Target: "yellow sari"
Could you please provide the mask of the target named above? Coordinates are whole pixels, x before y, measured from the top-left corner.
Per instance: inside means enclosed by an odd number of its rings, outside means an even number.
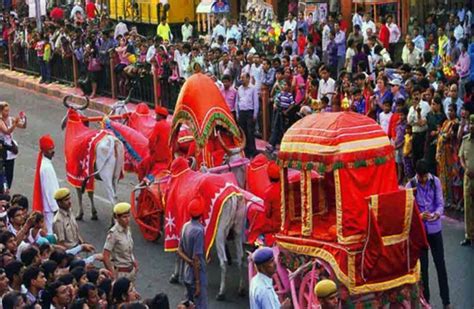
[[[458,119],[448,120],[443,123],[437,141],[436,160],[438,163],[438,174],[442,187],[445,200],[452,197],[452,186],[456,177],[459,177],[459,160],[457,152],[458,148],[458,145],[456,137],[456,128],[459,124]]]

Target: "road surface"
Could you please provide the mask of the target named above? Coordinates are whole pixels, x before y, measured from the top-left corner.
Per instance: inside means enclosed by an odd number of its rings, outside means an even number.
[[[20,156],[16,159],[15,176],[12,192],[25,194],[31,199],[32,193],[35,163],[38,150],[37,141],[42,134],[50,133],[56,142],[56,155],[54,159],[55,168],[62,186],[68,186],[65,180],[65,175],[63,150],[63,134],[60,128],[60,122],[66,111],[59,100],[23,89],[0,83],[0,100],[9,102],[11,106],[11,114],[16,115],[21,111],[25,111],[28,117],[28,128],[24,130],[17,129],[14,135],[19,144]],[[163,252],[163,242],[152,243],[143,240],[137,227],[133,223],[132,230],[135,246],[135,254],[138,259],[140,268],[137,281],[137,288],[144,298],[151,297],[160,291],[167,294],[170,300],[171,308],[175,308],[177,303],[184,298],[184,287],[169,284],[168,279],[174,267],[174,254]],[[459,242],[463,237],[463,223],[449,218],[444,220],[444,239],[446,259],[452,303],[455,308],[474,308],[474,298],[472,294],[474,290],[474,248],[459,247]],[[86,213],[84,221],[79,223],[82,235],[100,251],[103,246],[107,230],[110,224],[111,209],[104,197],[106,196],[102,186],[99,181],[96,185],[96,204],[99,214],[99,221],[90,221],[90,206],[85,196]],[[228,275],[228,285],[227,300],[223,302],[217,302],[213,299],[218,290],[220,272],[216,256],[214,251],[211,263],[208,267],[209,275],[209,298],[210,308],[248,308],[248,299],[237,296],[238,279],[235,264],[231,266]],[[129,201],[130,192],[137,180],[134,175],[129,174],[119,183],[118,196],[119,201]],[[434,266],[431,262],[430,282],[431,286],[432,302],[434,308],[441,308]],[[77,206],[77,200],[75,195],[72,203]],[[92,111],[87,111],[91,115],[97,114]]]

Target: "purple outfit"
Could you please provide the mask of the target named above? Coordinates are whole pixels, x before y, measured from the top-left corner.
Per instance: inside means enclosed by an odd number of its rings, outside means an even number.
[[[418,183],[417,176],[407,183],[406,188],[412,188],[412,183],[414,183],[417,189],[415,198],[419,209],[420,213],[422,213],[426,211],[432,214],[436,213],[440,215],[439,219],[432,221],[423,221],[427,234],[434,234],[439,232],[442,230],[441,215],[443,214],[444,206],[443,192],[442,191],[441,183],[438,177],[429,174],[427,182],[423,185]]]
[[[237,96],[237,90],[233,87],[232,86],[228,89],[223,88],[222,87],[221,92],[227,104],[232,112],[235,111],[235,104]]]

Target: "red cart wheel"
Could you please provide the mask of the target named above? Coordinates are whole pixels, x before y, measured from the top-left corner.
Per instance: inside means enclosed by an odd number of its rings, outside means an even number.
[[[135,195],[132,191],[132,213],[136,222],[137,223],[144,238],[149,241],[157,241],[161,236],[163,212],[157,186],[153,185],[140,191],[137,204],[135,206]]]
[[[318,280],[318,271],[310,271],[305,274],[303,278],[299,287],[298,296],[299,308],[308,308],[310,309],[315,308],[319,308],[319,302],[317,298],[314,294],[314,288]]]

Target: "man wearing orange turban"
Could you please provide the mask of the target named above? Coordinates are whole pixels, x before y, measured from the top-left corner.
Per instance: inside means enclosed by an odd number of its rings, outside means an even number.
[[[171,130],[171,126],[167,121],[168,110],[166,108],[159,106],[155,106],[156,120],[157,121],[149,139],[149,155],[142,161],[138,167],[138,176],[140,180],[144,180],[153,181],[154,177],[161,171],[168,168],[171,160],[171,152],[168,144]]]
[[[281,204],[280,181],[280,167],[273,161],[269,161],[267,168],[267,172],[270,183],[263,194],[264,206],[264,212],[257,212],[249,213],[248,217],[251,224],[251,230],[249,231],[248,240],[253,243],[259,235],[265,235],[265,241],[267,245],[271,245],[274,240],[272,235],[279,232],[281,223]]]
[[[52,164],[52,159],[54,155],[55,146],[53,140],[48,134],[39,138],[39,144],[40,150],[38,154],[34,181],[33,204],[33,210],[38,211],[43,213],[46,225],[48,230],[48,234],[53,234],[52,227],[54,217],[54,213],[58,210],[58,206],[54,196],[55,192],[59,189],[59,184],[57,178],[56,173]]]

